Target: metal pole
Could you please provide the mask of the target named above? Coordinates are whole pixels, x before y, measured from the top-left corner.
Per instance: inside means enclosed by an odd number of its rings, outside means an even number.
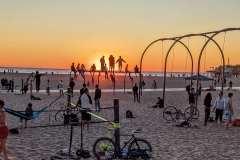
[[[122,154],[118,152],[120,149],[120,129],[119,114],[119,100],[118,98],[114,98],[113,100],[114,104],[114,122],[115,134],[114,132],[115,138],[115,142],[117,146],[117,150],[116,157],[120,157],[121,155]]]
[[[71,124],[70,123],[71,127],[70,140],[69,154],[70,155],[71,155],[71,151],[72,139],[73,129],[73,125]],[[70,119],[71,119],[71,118],[70,117]]]
[[[71,89],[72,88],[68,87],[67,92],[67,101],[68,99],[67,106],[70,107],[71,107],[71,103],[70,105],[71,101]]]
[[[22,95],[23,93],[23,78],[22,80]]]
[[[30,83],[31,83],[30,88],[30,100],[32,97],[32,80],[31,78]]]

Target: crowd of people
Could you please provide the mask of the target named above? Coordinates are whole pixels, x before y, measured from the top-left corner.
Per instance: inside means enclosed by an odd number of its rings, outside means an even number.
[[[229,92],[227,95],[227,98],[224,98],[222,90],[221,92],[220,90],[219,95],[215,100],[215,102],[213,106],[212,104],[213,98],[211,92],[207,92],[204,97],[204,108],[205,114],[204,123],[205,127],[210,116],[211,110],[212,107],[212,113],[216,112],[215,113],[215,125],[217,125],[218,119],[221,126],[223,119],[223,117],[224,113],[226,117],[226,122],[225,126],[227,131],[229,127],[229,124],[232,120],[232,115],[234,115],[233,107],[232,105],[232,101],[233,93]],[[195,91],[195,88],[191,87],[193,88],[190,88],[190,91],[188,95],[187,101],[189,101],[189,103],[190,107],[194,108],[195,106],[195,99],[199,97],[198,96]],[[190,111],[191,113],[189,114],[195,114],[194,111]]]

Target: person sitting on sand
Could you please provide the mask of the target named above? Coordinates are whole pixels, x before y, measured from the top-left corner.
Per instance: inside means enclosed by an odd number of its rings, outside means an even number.
[[[25,114],[27,117],[31,117],[33,114],[32,103],[29,103],[25,110]],[[25,129],[27,126],[27,121],[25,118]]]
[[[163,101],[159,96],[158,98],[158,102],[153,106],[151,107],[156,108],[163,108]]]
[[[3,151],[4,156],[4,160],[8,160],[8,155],[10,152],[7,147],[6,144],[7,137],[9,132],[9,129],[6,122],[7,122],[7,112],[5,112],[5,110],[3,108],[5,104],[6,103],[2,100],[0,100],[0,141],[1,147],[0,152]]]
[[[64,120],[64,129],[66,124],[67,126],[67,130],[68,128],[68,126],[70,121],[71,115],[70,110],[72,109],[69,107],[68,106],[66,110],[63,114]]]

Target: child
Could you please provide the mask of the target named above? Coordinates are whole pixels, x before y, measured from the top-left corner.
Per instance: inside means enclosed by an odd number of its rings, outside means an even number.
[[[27,106],[25,110],[25,114],[27,117],[31,117],[33,114],[32,104],[30,103],[29,102],[28,107]],[[25,120],[25,129],[27,125],[27,120]]]
[[[72,109],[69,107],[68,107],[66,111],[63,113],[64,121],[64,129],[66,124],[67,126],[67,130],[68,128],[69,120],[71,116],[70,110]]]

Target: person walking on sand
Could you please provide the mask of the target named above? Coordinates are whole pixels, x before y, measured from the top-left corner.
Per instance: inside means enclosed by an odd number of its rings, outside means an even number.
[[[105,62],[104,56],[100,59],[101,67],[101,72],[104,66]]]
[[[233,93],[229,92],[231,93],[228,93],[228,97],[229,98],[225,99],[224,104],[224,109],[226,117],[227,117],[227,121],[225,127],[226,125],[226,130],[228,130],[229,126],[229,124],[232,120],[232,115],[234,115],[233,109],[232,102]]]
[[[114,72],[115,62],[115,58],[111,55],[110,54],[109,61],[109,71]]]
[[[60,96],[63,95],[63,81],[62,78],[58,84],[59,92],[60,92]]]
[[[49,97],[50,93],[50,82],[48,78],[47,82],[47,86],[46,91]]]
[[[37,93],[39,93],[41,80],[41,76],[43,76],[47,74],[47,72],[44,74],[39,74],[39,73],[37,70],[36,73],[33,79],[33,82],[36,78],[36,89]]]
[[[157,84],[155,80],[153,80],[153,84],[152,85],[153,89],[156,89],[157,88]]]
[[[8,93],[10,89],[11,91],[12,89],[12,80],[9,80],[8,87]]]
[[[5,71],[4,69],[4,76],[6,72]]]
[[[134,100],[134,104],[137,99],[137,103],[138,101],[138,87],[136,82],[135,85],[133,88]]]
[[[232,86],[233,84],[231,80],[230,79],[229,86],[229,90],[232,90]]]
[[[213,113],[216,108],[215,115],[215,125],[217,125],[217,121],[219,117],[220,124],[221,126],[222,121],[224,105],[225,98],[223,97],[223,93],[221,90],[219,93],[219,97],[216,98],[214,106],[212,111]]]
[[[202,98],[201,97],[202,87],[200,82],[198,92],[198,99]]]
[[[100,103],[101,93],[101,89],[100,89],[98,84],[94,87],[96,87],[94,101],[95,99],[95,110],[96,108],[95,112],[98,112],[96,111],[100,112]]]
[[[1,150],[3,151],[4,156],[4,160],[8,160],[8,155],[10,152],[7,147],[6,142],[9,131],[9,129],[7,125],[7,112],[5,112],[5,110],[3,108],[5,104],[6,103],[2,100],[0,100],[0,138],[1,148],[2,146]]]
[[[187,101],[189,101],[189,104],[191,108],[190,109],[190,120],[191,120],[194,113],[195,102],[194,93],[194,89],[192,86],[190,89],[190,92],[188,96]]]
[[[71,80],[69,84],[69,86],[71,89],[71,95],[73,98],[73,92],[75,84],[74,79],[72,77]]]
[[[142,88],[145,89],[145,83],[143,79],[141,83],[142,83]]]
[[[211,93],[209,92],[207,92],[204,97],[204,105],[205,105],[204,109],[205,113],[204,125],[206,126],[208,119],[210,115],[210,108],[212,105],[211,104],[212,98],[213,100]]]
[[[119,63],[119,70],[121,73],[122,66],[122,62],[126,63],[121,57],[120,55],[119,58],[116,62],[117,63]]]
[[[33,114],[32,103],[29,103],[25,110],[25,114],[27,117],[31,117]],[[25,129],[27,126],[27,121],[25,118]]]
[[[216,80],[214,80],[214,87],[216,90],[216,84],[217,84]]]
[[[27,90],[28,92],[28,87],[29,83],[28,85],[29,78],[27,78],[27,79],[24,83],[24,85],[23,92],[24,90],[23,95],[26,95]]]
[[[11,92],[13,92],[14,88],[14,79],[12,79],[12,80]]]

